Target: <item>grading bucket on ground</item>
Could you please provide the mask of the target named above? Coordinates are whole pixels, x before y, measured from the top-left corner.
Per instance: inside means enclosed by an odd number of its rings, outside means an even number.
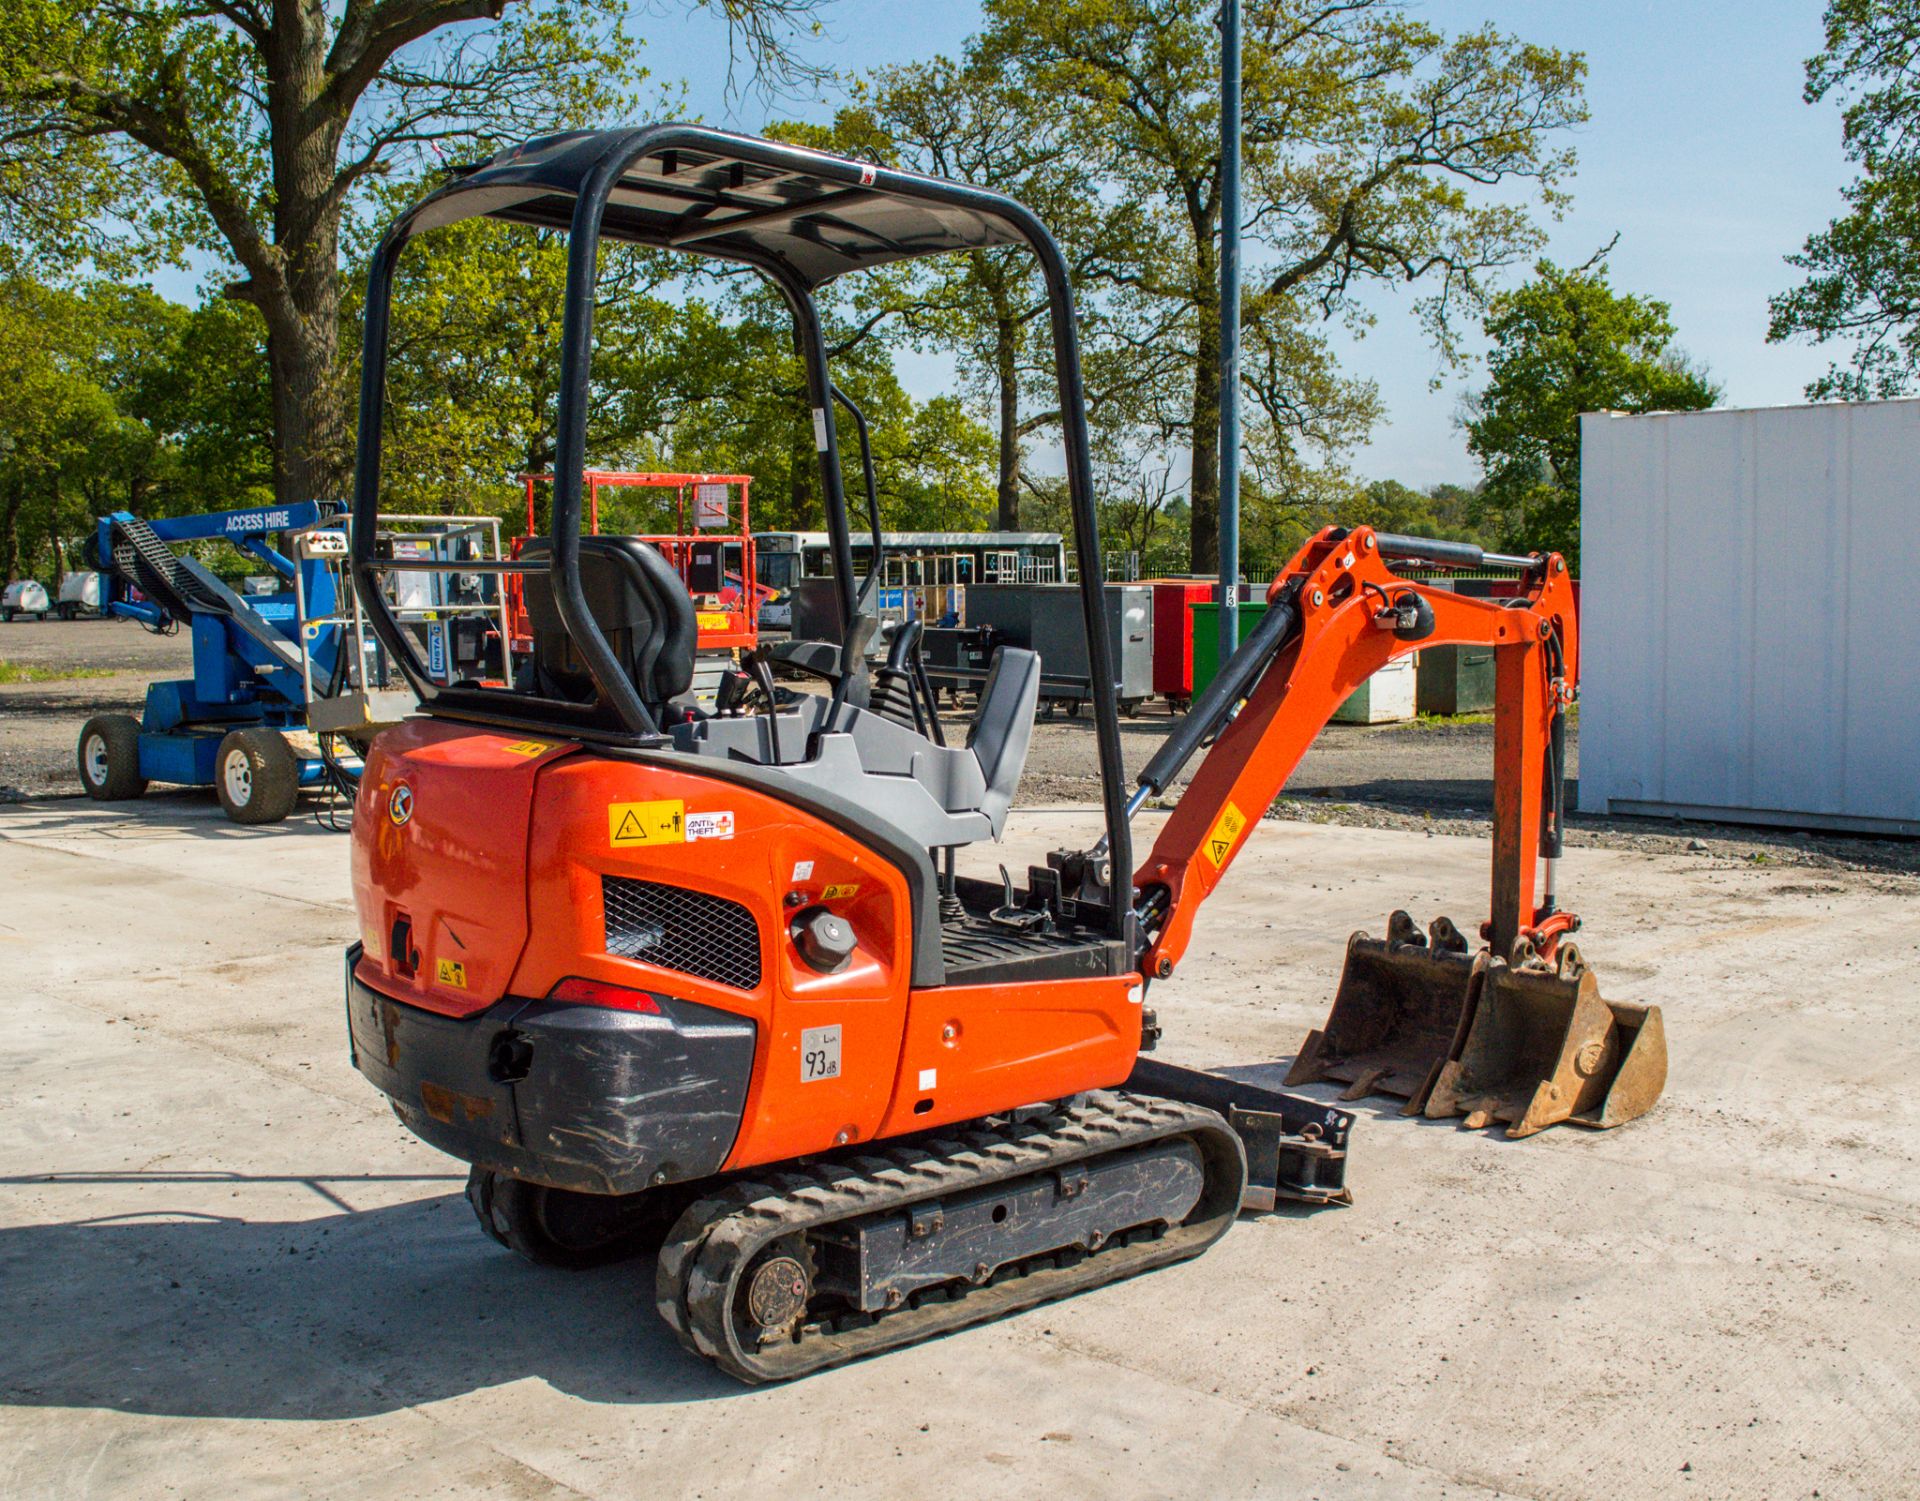
[[[1525,1137],[1564,1120],[1599,1129],[1613,1127],[1645,1114],[1664,1088],[1667,1067],[1663,1017],[1659,1007],[1606,1001],[1574,945],[1562,942],[1553,965],[1533,958],[1517,963],[1492,958],[1486,965],[1477,1001],[1460,1045],[1438,1073],[1423,1110],[1430,1119],[1464,1115],[1469,1128],[1505,1122],[1509,1137]]]
[[[1323,1027],[1308,1034],[1285,1080],[1288,1085],[1334,1080],[1345,1084],[1344,1101],[1379,1092],[1409,1100],[1408,1113],[1418,1112],[1441,1065],[1452,1055],[1472,1005],[1481,966],[1450,919],[1438,918],[1423,936],[1408,913],[1396,910],[1389,919],[1387,938],[1378,941],[1359,931],[1352,935],[1335,1000]]]

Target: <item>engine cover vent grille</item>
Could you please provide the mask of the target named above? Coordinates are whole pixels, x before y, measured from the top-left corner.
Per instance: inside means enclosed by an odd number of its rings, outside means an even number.
[[[761,979],[760,941],[756,922],[749,908],[721,897],[662,884],[608,875],[602,877],[607,952],[740,989],[756,989]]]

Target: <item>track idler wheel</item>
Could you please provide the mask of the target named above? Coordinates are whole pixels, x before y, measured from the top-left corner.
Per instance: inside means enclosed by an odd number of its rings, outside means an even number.
[[[1351,936],[1335,1000],[1323,1027],[1308,1034],[1284,1082],[1289,1085],[1333,1081],[1347,1085],[1340,1098],[1353,1101],[1373,1092],[1407,1099],[1406,1114],[1418,1113],[1434,1080],[1470,1021],[1483,962],[1470,953],[1465,939],[1451,921],[1441,916],[1422,934],[1406,911],[1393,912],[1384,941],[1358,931]]]
[[[1606,1001],[1600,994],[1597,980],[1572,944],[1562,942],[1551,965],[1522,941],[1512,961],[1490,960],[1469,1026],[1455,1058],[1440,1070],[1423,1110],[1430,1119],[1464,1115],[1469,1128],[1506,1123],[1508,1137],[1524,1137],[1566,1120],[1597,1129],[1617,1126],[1648,1112],[1664,1088],[1667,1066],[1663,1016],[1659,1007]]]
[[[487,1236],[535,1265],[568,1269],[585,1269],[629,1259],[658,1247],[680,1202],[657,1190],[642,1194],[599,1195],[552,1188],[475,1166],[471,1169],[465,1196]]]
[[[815,1262],[811,1246],[803,1235],[786,1236],[757,1255],[755,1264],[743,1278],[739,1296],[742,1333],[761,1346],[790,1342],[806,1312],[814,1292]]]

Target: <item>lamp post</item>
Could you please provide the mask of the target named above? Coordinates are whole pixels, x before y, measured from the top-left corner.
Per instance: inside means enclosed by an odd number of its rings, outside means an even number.
[[[1240,378],[1241,100],[1241,0],[1222,0],[1219,16],[1221,35],[1221,162],[1222,210],[1220,269],[1219,569],[1220,573],[1219,660],[1223,665],[1238,645],[1239,500],[1240,478]]]

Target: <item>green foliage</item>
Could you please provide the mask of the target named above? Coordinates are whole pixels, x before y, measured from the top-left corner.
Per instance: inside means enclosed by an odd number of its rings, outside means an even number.
[[[1860,174],[1843,192],[1848,208],[1788,261],[1808,275],[1801,285],[1771,299],[1769,338],[1852,342],[1850,361],[1835,365],[1806,389],[1809,400],[1887,398],[1911,391],[1920,372],[1920,131],[1920,0],[1831,0],[1825,14],[1825,46],[1807,65],[1806,98],[1810,104],[1832,96],[1844,101],[1844,147]]]
[[[351,444],[358,287],[374,229],[418,195],[439,165],[539,131],[628,113],[641,80],[622,0],[361,0],[319,8],[202,0],[17,0],[0,10],[0,246],[115,275],[193,250],[234,277],[226,298],[191,311],[88,291],[63,373],[72,410],[21,422],[18,522],[50,539],[117,494],[151,511],[342,493]],[[1248,269],[1244,369],[1250,409],[1244,531],[1252,545],[1283,550],[1316,524],[1380,511],[1453,532],[1465,522],[1392,491],[1366,495],[1341,464],[1380,416],[1376,390],[1339,367],[1325,333],[1330,318],[1365,328],[1364,288],[1403,285],[1443,352],[1494,272],[1533,252],[1537,211],[1557,212],[1572,159],[1560,135],[1584,117],[1582,61],[1484,29],[1447,37],[1391,0],[1247,0]],[[1211,559],[1216,524],[1218,141],[1215,0],[986,0],[984,29],[961,56],[873,72],[830,126],[781,124],[768,132],[822,149],[936,172],[1014,194],[1054,229],[1074,274],[1102,516],[1111,546],[1157,572]],[[886,523],[914,528],[1059,523],[1058,484],[1028,471],[1060,431],[1045,297],[1025,251],[989,248],[853,279],[820,295],[837,382],[868,411]],[[588,461],[598,466],[752,472],[756,525],[818,527],[822,488],[785,308],[752,279],[615,247],[603,259]],[[518,473],[550,467],[564,250],[552,235],[470,220],[424,236],[403,259],[396,295],[385,470],[387,505],[519,515]],[[680,0],[724,16],[742,57],[791,80],[804,73],[787,43],[823,0]],[[901,387],[893,362],[906,348],[952,359],[952,389],[919,403]],[[851,440],[844,479],[857,514],[863,491]]]
[[[1033,210],[1060,244],[1075,286],[1086,409],[1096,442],[1113,446],[1129,433],[1165,438],[1163,412],[1184,368],[1178,348],[1153,338],[1141,299],[1121,292],[1118,281],[1149,254],[1147,213],[1139,198],[1109,180],[1090,192],[1089,139],[1057,99],[1039,94],[977,42],[959,62],[944,58],[881,70],[855,84],[855,107],[842,112],[824,146],[1009,194]],[[964,390],[995,415],[996,524],[1017,528],[1029,446],[1057,437],[1061,417],[1046,294],[1034,256],[1023,248],[986,248],[900,269],[877,306],[889,316],[888,333],[916,347],[952,355]]]
[[[525,515],[519,475],[551,469],[559,364],[558,334],[565,280],[565,239],[556,233],[472,218],[417,237],[399,263],[392,314],[381,502],[390,509],[497,513],[518,529]],[[587,443],[590,468],[745,473],[753,476],[752,515],[757,529],[818,528],[825,522],[805,387],[784,304],[753,277],[702,273],[679,257],[612,244],[602,248]],[[835,365],[836,382],[863,408],[872,427],[879,497],[887,526],[968,530],[991,518],[993,440],[955,397],[916,403],[900,385],[883,342],[854,336],[864,308],[829,297],[823,303],[829,340],[845,350]],[[605,525],[661,531],[669,518],[638,493],[622,493],[611,504]],[[851,424],[843,423],[843,482],[857,510],[864,494]]]
[[[1674,330],[1666,302],[1614,292],[1598,257],[1586,266],[1565,270],[1541,260],[1533,282],[1491,299],[1484,327],[1494,347],[1489,357],[1489,385],[1470,403],[1465,424],[1469,449],[1486,472],[1478,512],[1499,543],[1509,551],[1558,550],[1577,566],[1579,539],[1579,416],[1586,412],[1693,411],[1715,405],[1722,391],[1672,345]]]
[[[98,516],[118,508],[150,516],[246,505],[270,497],[265,364],[257,315],[224,302],[189,311],[145,289],[101,283],[76,292],[15,277],[0,283],[0,381],[10,393],[0,412],[0,562],[8,573],[44,575],[50,583],[76,564],[70,552]]]
[[[1392,479],[1371,482],[1359,491],[1342,524],[1366,525],[1382,531],[1405,535],[1460,541],[1478,541],[1465,515],[1446,504],[1455,487],[1437,487],[1424,493]]]
[[[92,0],[11,0],[0,14],[0,232],[11,255],[90,256],[97,271],[197,249],[233,271],[228,292],[256,308],[268,329],[276,489],[287,501],[340,494],[348,464],[348,420],[339,336],[342,295],[338,263],[342,234],[388,174],[407,176],[548,130],[605,120],[623,113],[641,79],[624,0],[357,0],[344,4],[282,4],[259,0],[148,0],[131,5]],[[807,22],[821,0],[684,0],[688,9],[717,11],[742,55],[782,72],[793,26]]]
[[[1523,258],[1540,243],[1527,199],[1556,212],[1573,158],[1560,133],[1584,119],[1583,60],[1481,28],[1450,39],[1391,0],[1249,0],[1244,21],[1244,125],[1247,301],[1243,313],[1250,444],[1268,468],[1249,488],[1280,505],[1272,525],[1285,527],[1288,492],[1307,483],[1301,472],[1361,441],[1379,412],[1374,389],[1339,372],[1319,326],[1334,317],[1363,328],[1369,318],[1360,300],[1369,286],[1411,286],[1419,295],[1415,311],[1449,356],[1458,313],[1479,306],[1490,274]],[[1083,191],[1142,205],[1136,257],[1105,276],[1138,313],[1139,347],[1177,355],[1179,378],[1156,390],[1159,424],[1192,454],[1190,537],[1196,567],[1212,566],[1217,525],[1219,138],[1217,48],[1213,0],[988,0],[980,58],[1064,118]]]

